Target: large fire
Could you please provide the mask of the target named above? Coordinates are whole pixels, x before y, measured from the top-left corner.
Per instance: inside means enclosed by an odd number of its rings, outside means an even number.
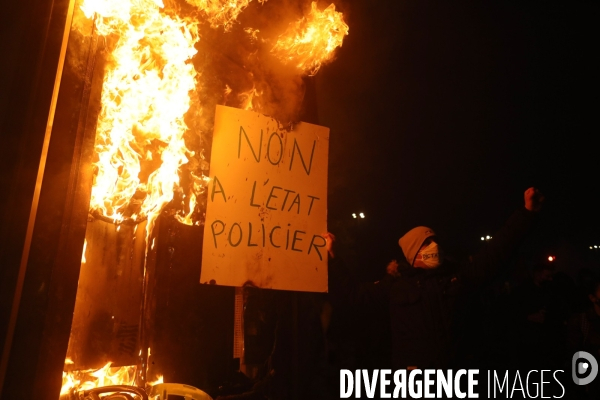
[[[169,0],[166,6],[162,0],[80,0],[81,9],[87,18],[93,18],[97,34],[103,37],[109,51],[101,95],[102,106],[97,124],[95,148],[95,173],[89,211],[118,223],[128,220],[136,222],[147,218],[146,238],[149,238],[157,218],[178,192],[182,200],[175,217],[182,223],[190,225],[198,223],[199,196],[206,188],[207,178],[199,169],[189,168],[185,189],[180,181],[181,167],[192,162],[203,150],[201,140],[193,146],[186,145],[184,136],[188,131],[190,109],[197,115],[214,113],[214,109],[203,110],[216,102],[205,103],[200,100],[211,96],[223,104],[233,91],[222,77],[206,77],[206,71],[198,71],[192,62],[198,51],[200,38],[203,27],[222,28],[220,34],[229,35],[237,29],[250,38],[255,49],[262,45],[284,64],[291,64],[298,75],[315,74],[322,65],[332,59],[334,52],[348,33],[348,27],[333,4],[321,11],[313,2],[307,15],[295,22],[290,23],[286,31],[277,37],[257,40],[263,29],[235,27],[238,16],[251,5],[251,0],[184,0]],[[117,384],[135,385],[136,366],[114,368],[108,363],[97,371],[64,372],[61,395],[77,390]],[[265,84],[257,85],[252,81],[252,90],[237,91],[231,98],[236,99],[239,107],[249,110],[262,111],[255,102],[263,100]],[[207,94],[200,81],[201,75],[203,83],[212,79],[222,83],[218,93]],[[199,10],[194,17],[180,15],[183,8]],[[275,2],[264,4],[266,0],[257,0],[261,11]],[[81,263],[86,263],[85,249]]]
[[[190,107],[190,92],[195,90],[197,73],[190,60],[197,52],[193,45],[199,40],[195,23],[161,12],[162,2],[149,0],[116,0],[102,1],[86,0],[81,7],[88,17],[95,15],[98,31],[107,37],[116,36],[116,42],[105,77],[102,92],[102,108],[96,133],[97,172],[93,186],[90,208],[118,222],[128,217],[134,220],[147,217],[149,222],[146,230],[151,231],[156,218],[164,206],[173,199],[173,190],[179,184],[178,168],[187,161],[187,150],[183,137],[187,127],[183,117]]]
[[[190,107],[191,93],[198,91],[198,74],[191,61],[197,51],[195,46],[199,39],[197,20],[182,18],[165,11],[161,0],[84,0],[81,7],[88,19],[94,17],[97,31],[108,39],[115,41],[105,76],[102,93],[102,108],[98,122],[96,143],[97,169],[92,190],[90,209],[115,221],[148,219],[147,232],[151,232],[158,215],[173,198],[173,194],[180,184],[178,171],[194,153],[185,146],[184,134],[188,129],[184,118]],[[348,28],[333,4],[321,12],[313,1],[309,14],[289,26],[286,32],[279,37],[271,51],[285,63],[293,63],[304,73],[315,74],[322,64],[332,59],[334,50],[341,45]],[[186,0],[202,10],[211,24],[229,27],[251,0]],[[206,176],[191,173],[194,188],[189,195],[187,209],[177,217],[182,223],[191,224],[197,196],[206,184]],[[254,110],[253,101],[261,93],[254,88],[238,96],[243,109]]]

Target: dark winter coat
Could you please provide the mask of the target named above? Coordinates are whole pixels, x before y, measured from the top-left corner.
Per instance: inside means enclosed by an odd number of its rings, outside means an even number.
[[[333,298],[356,304],[375,303],[383,301],[389,302],[392,336],[394,368],[405,368],[409,366],[415,366],[419,368],[443,368],[451,366],[457,359],[457,348],[469,317],[469,294],[496,274],[530,228],[535,214],[523,208],[516,211],[501,230],[486,245],[478,255],[471,257],[469,261],[464,263],[455,263],[445,260],[441,266],[432,270],[411,267],[407,262],[400,263],[399,269],[400,276],[396,278],[388,276],[383,280],[374,284],[355,284],[338,261],[330,263],[330,292]]]

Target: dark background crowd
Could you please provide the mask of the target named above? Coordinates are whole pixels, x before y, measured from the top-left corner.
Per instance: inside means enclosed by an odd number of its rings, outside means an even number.
[[[597,398],[596,386],[578,387],[571,383],[571,359],[575,351],[584,350],[600,358],[600,249],[566,242],[553,246],[543,241],[544,214],[539,222],[503,266],[500,273],[469,296],[469,320],[459,333],[463,337],[460,358],[461,364],[450,367],[500,371],[565,370],[559,376],[569,398]],[[384,302],[369,304],[346,304],[329,295],[272,291],[249,288],[247,292],[247,307],[245,311],[247,362],[256,365],[257,394],[273,398],[297,398],[331,399],[339,397],[339,369],[394,369],[392,357],[392,337],[389,305]],[[358,282],[370,282],[386,279],[386,266],[389,259],[403,257],[397,243],[391,237],[389,253],[378,253],[368,246],[369,237],[377,235],[377,227],[369,224],[366,218],[348,220],[337,225],[336,256],[343,259],[347,273]],[[493,233],[488,241],[474,238],[472,252],[446,248],[448,257],[467,259],[494,241]],[[298,310],[298,319],[292,318],[292,309]]]
[[[599,356],[600,310],[600,250],[593,245],[569,243],[565,241],[552,245],[544,242],[539,235],[545,223],[541,222],[508,260],[503,271],[473,294],[470,300],[473,306],[470,322],[463,333],[471,345],[463,350],[471,353],[462,359],[470,359],[474,367],[496,369],[564,369],[570,374],[571,357],[576,350],[586,350],[595,355]],[[391,365],[390,353],[389,310],[381,309],[343,307],[332,320],[331,329],[342,342],[333,344],[334,360],[338,351],[343,355],[339,363],[354,367],[379,368],[383,365]],[[350,243],[341,249],[355,274],[363,279],[380,280],[385,276],[385,262],[381,260],[379,271],[364,261],[370,258],[380,258],[369,250],[361,249],[359,244],[375,233],[367,221],[358,221],[348,225],[344,232]],[[492,243],[493,235],[489,240],[473,240],[472,253],[464,251],[454,256],[466,258]],[[396,248],[396,255],[387,254],[389,259],[397,257],[400,250]]]

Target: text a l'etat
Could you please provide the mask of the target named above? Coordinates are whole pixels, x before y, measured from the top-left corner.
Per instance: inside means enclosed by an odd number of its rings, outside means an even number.
[[[288,212],[296,212],[296,214],[306,213],[307,216],[310,216],[316,200],[320,200],[319,197],[307,194],[303,195],[300,193],[290,189],[286,189],[275,185],[270,186],[270,190],[266,200],[263,204],[257,203],[256,199],[260,197],[264,198],[266,191],[261,194],[261,188],[257,189],[257,181],[253,181],[249,203],[249,207],[261,207],[264,203],[264,207],[271,210],[276,210]],[[225,188],[217,176],[214,176],[211,194],[211,202],[214,202],[215,195],[220,195],[225,203],[227,202],[227,196]]]

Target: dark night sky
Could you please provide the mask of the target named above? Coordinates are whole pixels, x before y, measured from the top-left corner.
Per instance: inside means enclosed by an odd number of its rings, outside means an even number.
[[[397,251],[396,240],[414,225],[431,225],[450,245],[465,249],[477,248],[480,236],[498,229],[514,209],[522,205],[523,191],[531,185],[540,188],[546,195],[543,247],[557,246],[564,241],[588,246],[598,240],[598,176],[596,107],[598,103],[595,87],[596,7],[592,1],[556,2],[515,1],[503,2],[481,1],[351,1],[339,7],[347,16],[350,32],[335,62],[323,68],[317,76],[319,123],[331,128],[329,213],[331,230],[356,211],[364,211],[369,221],[363,224],[361,244],[376,252]]]

